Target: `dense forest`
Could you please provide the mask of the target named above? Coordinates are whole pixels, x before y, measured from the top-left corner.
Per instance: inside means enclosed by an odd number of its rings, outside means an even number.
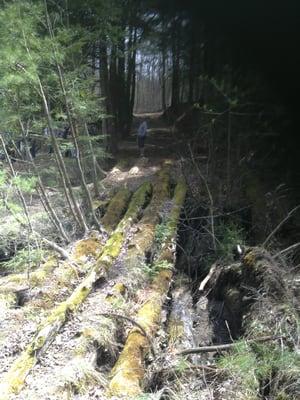
[[[295,0],[287,0],[283,5],[268,1],[146,0],[0,0],[0,386],[0,400],[20,399],[132,399],[295,400],[300,398],[300,201],[299,137],[300,81],[299,25],[300,7]]]

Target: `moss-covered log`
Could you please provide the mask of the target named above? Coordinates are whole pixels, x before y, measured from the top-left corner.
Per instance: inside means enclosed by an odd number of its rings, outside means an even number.
[[[123,396],[127,398],[133,397],[139,395],[142,391],[142,383],[145,373],[144,358],[149,349],[149,338],[153,337],[160,324],[162,308],[170,286],[175,258],[175,247],[174,245],[181,208],[184,202],[186,191],[186,183],[182,180],[177,184],[174,195],[172,208],[169,215],[168,222],[168,235],[164,242],[160,255],[157,260],[155,266],[159,271],[148,290],[147,289],[148,297],[144,304],[139,311],[135,319],[144,329],[149,337],[146,337],[141,330],[135,327],[130,332],[128,336],[123,350],[120,355],[118,360],[111,372],[111,379],[109,387],[109,394],[112,396]]]
[[[125,212],[129,202],[131,196],[131,192],[128,189],[124,188],[119,190],[116,194],[111,200],[109,204],[106,212],[104,216],[101,221],[103,225],[107,232],[111,232],[116,226]]]
[[[103,377],[99,372],[99,368],[102,364],[107,369],[107,365],[116,360],[118,351],[118,325],[115,319],[103,315],[99,315],[86,323],[78,337],[76,347],[72,357],[61,371],[62,380],[57,387],[55,392],[60,393],[68,391],[69,398],[73,397],[72,394],[79,393],[85,393],[89,390],[91,386],[104,386]],[[125,302],[126,287],[122,282],[118,282],[112,288],[105,298],[99,298],[99,307],[105,310],[109,313],[109,311],[116,312]]]
[[[30,370],[36,363],[41,353],[46,349],[65,322],[69,314],[76,311],[92,290],[94,284],[101,274],[103,269],[109,268],[120,253],[123,242],[126,236],[126,231],[138,216],[151,195],[152,187],[150,183],[144,183],[134,194],[125,215],[103,248],[97,262],[87,276],[74,291],[69,298],[56,306],[40,325],[33,339],[21,355],[13,364],[10,369],[5,375],[3,381],[0,386],[0,400],[9,399],[11,394],[20,392],[26,377]]]
[[[135,259],[144,258],[146,253],[149,252],[153,244],[155,237],[155,230],[156,226],[160,221],[160,214],[166,201],[170,198],[170,165],[166,164],[159,173],[154,184],[152,200],[145,210],[143,216],[138,225],[137,231],[130,243],[126,257],[128,263],[133,264]]]

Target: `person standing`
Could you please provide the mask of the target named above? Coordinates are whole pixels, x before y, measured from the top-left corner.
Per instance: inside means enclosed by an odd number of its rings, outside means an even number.
[[[144,151],[145,141],[147,134],[147,123],[148,122],[144,121],[139,125],[137,135],[137,142],[141,157],[144,157]]]

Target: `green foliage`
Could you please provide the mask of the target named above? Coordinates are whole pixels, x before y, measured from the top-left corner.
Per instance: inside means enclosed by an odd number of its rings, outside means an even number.
[[[27,177],[23,177],[19,175],[20,176],[17,176],[12,179],[12,183],[20,190],[25,193],[31,194],[35,191],[36,187],[37,179],[35,176]]]
[[[0,170],[0,188],[2,188],[5,184],[7,178],[6,175],[6,171],[2,170]]]
[[[161,223],[156,225],[155,230],[155,242],[159,245],[161,245],[166,239],[169,236],[170,232],[169,228],[166,222],[167,221],[165,221]]]
[[[215,232],[217,240],[217,256],[229,262],[233,262],[233,255],[232,250],[234,246],[238,244],[242,245],[245,241],[245,234],[243,230],[236,224],[232,222],[227,223],[221,222],[216,226]]]
[[[6,262],[2,263],[2,267],[8,272],[23,272],[30,268],[38,267],[43,260],[46,253],[44,249],[38,248],[24,248],[16,253],[16,255],[10,260]]]
[[[292,392],[292,388],[296,388],[300,373],[300,355],[287,349],[282,349],[275,344],[270,343],[262,344],[257,343],[250,346],[243,342],[239,342],[234,348],[232,352],[220,358],[218,362],[218,366],[226,371],[239,384],[239,388],[242,394],[241,399],[256,399],[260,386],[266,384],[270,385],[270,393],[276,394],[276,399],[285,399],[287,394]]]
[[[0,34],[2,39],[0,51],[0,130],[4,130],[20,132],[20,121],[32,132],[40,132],[48,124],[44,114],[41,86],[46,94],[50,110],[53,127],[60,127],[67,122],[66,107],[66,101],[70,110],[73,123],[78,129],[78,133],[83,132],[85,124],[104,117],[99,105],[99,99],[94,89],[96,84],[93,71],[88,64],[88,45],[91,39],[91,33],[79,25],[67,27],[59,11],[51,4],[49,12],[50,30],[47,23],[44,1],[14,1],[3,6],[0,12]],[[62,89],[57,64],[59,64],[63,73],[65,93]]]
[[[231,377],[238,381],[244,399],[252,399],[257,398],[257,395],[259,387],[259,381],[256,373],[257,361],[255,356],[246,343],[241,342],[237,344],[232,352],[225,356],[221,357],[218,363],[218,367],[225,370]]]
[[[161,270],[169,270],[173,268],[172,264],[171,264],[165,260],[163,260],[161,261],[155,262],[149,266],[150,265],[144,264],[143,265],[143,270],[151,279],[158,275]]]
[[[178,358],[174,367],[175,370],[177,374],[181,374],[188,370],[190,366],[190,364],[186,359],[181,357],[182,358]]]

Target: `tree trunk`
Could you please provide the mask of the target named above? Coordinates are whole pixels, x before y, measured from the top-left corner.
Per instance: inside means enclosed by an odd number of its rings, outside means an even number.
[[[179,99],[180,93],[180,40],[179,25],[177,21],[174,21],[173,24],[172,47],[172,93],[171,106],[172,110],[176,113],[178,112]]]
[[[163,43],[162,54],[162,73],[161,78],[162,96],[162,110],[165,111],[166,111],[167,106],[166,99],[166,50],[164,45]]]

